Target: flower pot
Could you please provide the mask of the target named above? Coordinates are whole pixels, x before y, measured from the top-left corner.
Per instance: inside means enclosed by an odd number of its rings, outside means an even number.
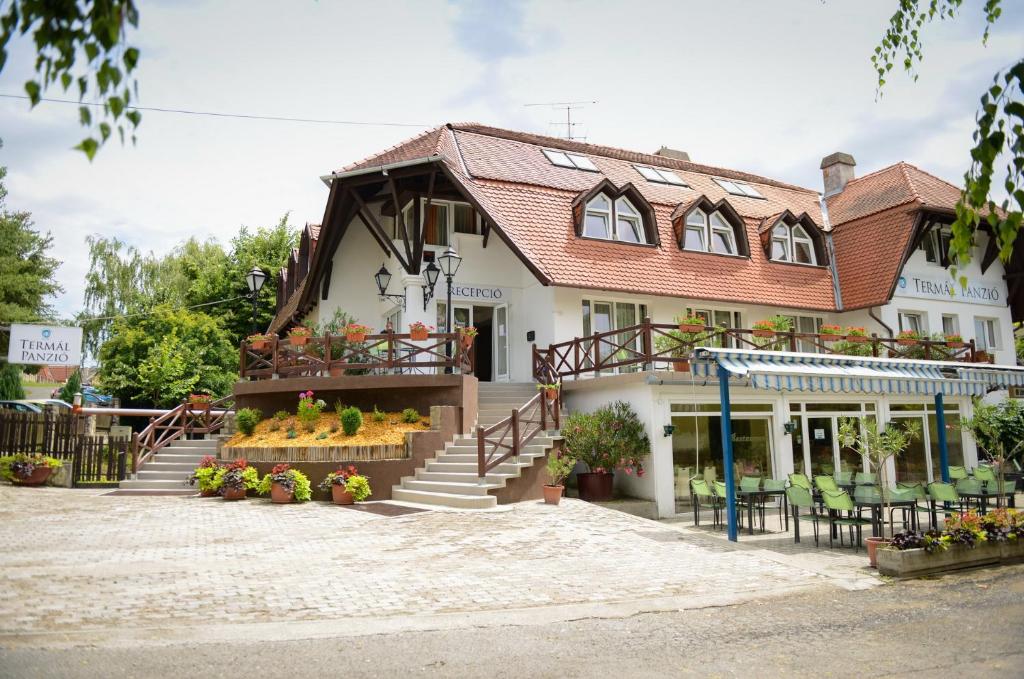
[[[199,493],[200,497],[215,497],[218,495],[218,491],[211,489],[200,489]]]
[[[846,341],[853,343],[863,343],[868,342],[870,338],[866,336],[860,335],[846,335]]]
[[[679,328],[680,332],[691,333],[699,333],[704,332],[705,326],[698,324],[679,324]]]
[[[890,540],[886,538],[873,536],[865,538],[870,567],[877,568],[877,550],[879,546],[889,544]]]
[[[330,377],[336,377],[343,376],[346,368],[340,367],[332,367],[328,370]]]
[[[690,364],[688,359],[684,359],[672,363],[673,371],[678,372],[690,372]]]
[[[558,399],[559,389],[555,388],[546,388],[545,391],[546,399],[549,401],[554,401]]]
[[[306,345],[310,337],[306,335],[292,335],[288,338],[291,345],[296,346],[302,346]]]
[[[211,404],[208,402],[190,402],[190,408],[195,411],[209,411]]]
[[[562,496],[565,487],[561,485],[543,485],[543,495],[545,504],[558,505]]]
[[[951,341],[946,343],[949,348],[956,349],[964,348],[967,344],[963,342],[957,342]]]
[[[233,501],[238,500],[242,500],[246,498],[246,488],[242,487],[243,488],[224,488],[223,495],[224,500]]]
[[[913,346],[918,344],[920,340],[913,338],[897,338],[897,344],[903,346]]]
[[[269,341],[265,340],[258,340],[250,343],[250,349],[257,351],[263,351],[267,349],[269,345]]]
[[[763,338],[769,338],[774,337],[775,331],[771,330],[757,329],[753,329],[752,332],[753,336]]]
[[[292,502],[295,494],[291,491],[287,491],[280,483],[272,483],[271,490],[271,499],[272,503],[283,504],[287,504]]]
[[[834,342],[840,340],[842,336],[835,334],[819,334],[819,339],[824,342]]]
[[[612,499],[614,474],[610,473],[591,473],[577,473],[579,499],[590,502],[607,501]]]
[[[354,498],[352,494],[346,490],[345,485],[334,484],[332,487],[332,499],[335,504],[342,505],[350,505],[354,504]]]
[[[11,480],[15,485],[31,486],[36,486],[43,485],[50,476],[53,470],[50,466],[37,466],[27,478],[21,479],[16,476]]]
[[[366,341],[366,333],[351,333],[346,335],[347,341],[351,343],[361,343]]]
[[[426,329],[410,329],[410,336],[411,340],[416,341],[424,341],[428,339],[429,331]]]
[[[462,335],[461,338],[461,342],[464,349],[468,349],[472,347],[475,337],[476,336],[472,336]]]

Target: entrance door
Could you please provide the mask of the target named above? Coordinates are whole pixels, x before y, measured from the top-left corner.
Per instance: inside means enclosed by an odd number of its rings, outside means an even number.
[[[896,482],[921,482],[927,484],[934,478],[931,466],[929,451],[930,442],[928,436],[924,435],[911,441],[907,449],[894,458],[896,477]],[[928,424],[923,416],[919,415],[911,417],[899,417],[894,414],[892,421],[893,425],[901,426],[914,420],[921,432],[928,432]]]
[[[493,325],[494,343],[495,380],[508,381],[509,377],[508,310],[506,305],[494,306],[494,321]]]
[[[809,471],[811,477],[822,475],[832,475],[835,471],[835,462],[836,452],[834,448],[835,432],[833,425],[834,417],[810,417],[807,421],[808,430],[807,435],[810,450]]]

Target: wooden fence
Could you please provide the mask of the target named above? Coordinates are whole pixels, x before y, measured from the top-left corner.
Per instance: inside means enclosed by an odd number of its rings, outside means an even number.
[[[64,461],[66,465],[70,465],[72,484],[76,486],[116,483],[126,478],[127,463],[130,458],[131,441],[127,438],[116,438],[78,433],[78,420],[73,414],[48,411],[41,414],[6,411],[0,411],[0,456],[22,453],[29,454],[44,454]]]

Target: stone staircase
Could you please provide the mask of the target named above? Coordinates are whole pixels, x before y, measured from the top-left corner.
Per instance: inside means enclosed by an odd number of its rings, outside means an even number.
[[[477,474],[477,441],[474,435],[459,435],[411,477],[403,477],[401,484],[392,488],[392,499],[412,503],[437,505],[468,509],[483,509],[497,506],[497,498],[489,492],[504,487],[506,483],[520,477],[525,469],[544,459],[554,440],[552,436],[537,435],[521,452],[518,461],[510,459],[492,469],[481,483]],[[537,393],[534,383],[479,383],[477,426],[487,427],[508,417],[514,409],[519,408]]]
[[[191,440],[179,439],[159,451],[139,471],[136,479],[120,481],[119,490],[130,491],[134,494],[147,495],[193,495],[198,491],[185,483],[202,458],[207,455],[216,456],[216,441],[201,439]]]

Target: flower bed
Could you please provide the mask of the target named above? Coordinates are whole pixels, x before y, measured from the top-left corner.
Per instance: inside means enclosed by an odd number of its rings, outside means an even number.
[[[272,448],[344,448],[404,447],[406,433],[427,430],[430,421],[424,417],[415,422],[407,422],[401,413],[382,413],[364,412],[362,422],[356,434],[349,436],[341,428],[338,415],[334,413],[319,413],[314,420],[309,413],[303,413],[304,422],[299,422],[297,417],[284,413],[284,417],[269,418],[257,424],[252,435],[236,434],[225,445],[230,454],[243,454],[239,449]]]

